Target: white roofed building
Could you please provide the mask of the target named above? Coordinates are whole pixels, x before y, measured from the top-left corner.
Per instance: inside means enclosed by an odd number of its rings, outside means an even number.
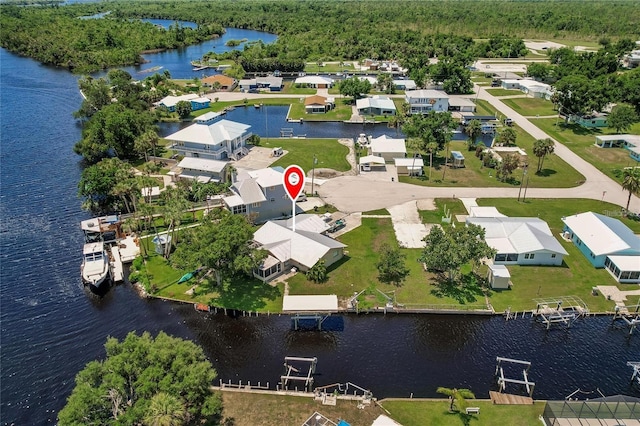
[[[430,90],[409,90],[405,92],[405,100],[410,106],[410,114],[426,114],[432,111],[441,112],[445,112],[449,110],[449,97],[444,91]]]
[[[201,97],[196,94],[186,94],[179,96],[168,96],[156,103],[157,106],[161,106],[166,107],[169,111],[174,112],[177,104],[182,101],[188,101],[191,105],[192,111],[194,111],[210,107],[210,99],[205,97]]]
[[[420,176],[423,174],[424,162],[422,158],[394,158],[396,169],[398,176],[405,175],[416,176]]]
[[[490,247],[494,248],[497,252],[493,260],[494,264],[539,265],[561,265],[567,252],[555,238],[546,222],[538,218],[516,217],[467,217],[466,223],[481,226],[485,231],[485,240]]]
[[[383,135],[379,137],[371,139],[369,147],[369,155],[381,157],[387,162],[393,162],[395,158],[401,158],[406,157],[406,145],[404,139],[397,139],[391,138],[386,135]]]
[[[313,88],[331,88],[334,84],[334,80],[328,77],[320,76],[304,76],[296,78],[294,84],[299,85],[304,85]]]
[[[328,229],[328,225],[319,216],[303,214],[296,217],[296,231],[292,232],[292,220],[275,220],[265,223],[254,235],[254,241],[270,254],[254,272],[255,276],[264,281],[268,281],[289,270],[294,267],[303,272],[309,270],[320,260],[324,260],[326,267],[331,265],[343,257],[345,245],[323,234]]]
[[[169,172],[168,174],[174,176],[174,178],[181,179],[197,180],[202,183],[215,182],[223,182],[225,179],[225,169],[229,163],[224,161],[213,160],[202,158],[186,157],[181,160],[176,169]]]
[[[166,139],[173,142],[168,148],[173,150],[185,157],[203,158],[215,160],[237,159],[247,154],[246,141],[252,134],[249,130],[251,126],[227,120],[221,120],[214,122],[209,121],[203,122],[197,122],[166,137]]]
[[[417,86],[414,80],[408,79],[395,79],[393,80],[393,84],[397,90],[414,90],[418,87]]]
[[[561,218],[565,225],[563,233],[565,238],[570,239],[596,268],[606,268],[619,282],[636,283],[640,282],[640,238],[634,232],[618,219],[592,212],[587,212]]]
[[[392,99],[386,96],[376,95],[375,96],[362,98],[356,100],[356,107],[360,115],[396,115],[396,107]]]

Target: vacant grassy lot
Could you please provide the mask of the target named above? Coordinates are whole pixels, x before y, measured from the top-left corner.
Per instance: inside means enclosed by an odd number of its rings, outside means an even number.
[[[523,203],[512,199],[477,199],[478,204],[484,206],[495,206],[504,215],[516,217],[539,217],[548,223],[554,235],[570,255],[565,256],[563,265],[556,267],[534,266],[508,266],[513,284],[511,290],[491,290],[490,300],[496,311],[501,311],[510,306],[515,310],[529,310],[536,307],[531,299],[537,298],[573,295],[581,297],[592,311],[609,311],[613,309],[613,303],[600,296],[591,296],[591,288],[598,285],[616,285],[623,290],[631,288],[627,285],[618,285],[608,272],[603,269],[595,269],[584,256],[572,243],[563,241],[559,236],[563,227],[561,217],[587,211],[600,213],[620,211],[619,207],[609,203],[592,200],[573,199],[569,200],[531,199]],[[640,222],[624,219],[623,222],[637,233],[640,232]]]
[[[378,279],[376,264],[379,260],[380,250],[384,243],[397,248],[397,242],[391,220],[384,218],[362,218],[363,225],[337,238],[347,246],[348,253],[342,261],[330,267],[327,282],[318,284],[308,281],[304,275],[300,273],[289,279],[290,294],[335,294],[342,298],[350,297],[355,293],[367,289],[366,293],[359,299],[361,309],[384,305],[385,299],[376,289],[386,293],[395,291],[397,302],[404,304],[430,305],[435,304],[454,304],[463,309],[465,304],[485,304],[480,288],[474,287],[462,294],[455,289],[442,289],[436,285],[436,276],[425,271],[417,260],[421,254],[421,249],[400,249],[406,256],[406,264],[411,273],[400,287],[382,283]]]
[[[276,166],[286,167],[293,164],[297,164],[308,173],[313,167],[313,159],[315,154],[317,161],[316,168],[327,168],[339,171],[346,171],[350,170],[350,164],[346,159],[349,149],[345,146],[341,144],[335,139],[270,139],[267,140],[263,139],[260,145],[269,148],[281,147],[289,152],[271,165]]]
[[[549,101],[544,99],[527,97],[525,98],[502,99],[502,102],[513,109],[520,114],[527,117],[542,116],[548,116],[557,115],[557,111],[553,110],[553,104]]]
[[[496,116],[497,112],[491,105],[490,103],[486,101],[481,99],[478,99],[474,102],[476,102],[476,110],[475,114],[478,115],[487,115]]]
[[[616,181],[621,182],[621,174],[620,170],[625,167],[638,166],[638,163],[630,157],[628,151],[622,148],[600,148],[594,145],[596,135],[616,134],[615,130],[610,128],[590,129],[585,128],[576,124],[566,124],[561,120],[553,118],[540,119],[531,119],[532,123],[564,145],[608,176]],[[640,123],[636,123],[627,133],[636,134],[640,134]]]
[[[312,95],[316,93],[318,89],[307,87],[296,87],[296,84],[292,81],[284,81],[284,87],[280,93],[286,94],[307,95]]]
[[[357,401],[337,401],[337,406],[330,406],[322,405],[311,398],[288,396],[225,392],[223,394],[223,418],[234,418],[234,426],[267,426],[302,425],[314,412],[318,411],[331,420],[338,424],[338,419],[343,419],[353,426],[370,426],[380,414],[385,414],[383,410],[376,406],[371,406],[364,409],[357,409]]]
[[[429,156],[423,152],[425,164],[423,176],[418,177],[400,176],[398,181],[424,186],[477,187],[507,187],[519,186],[523,172],[520,168],[513,172],[511,178],[503,182],[496,178],[496,170],[484,167],[480,159],[475,156],[475,152],[468,151],[466,142],[456,141],[451,143],[450,150],[459,150],[465,157],[465,168],[454,168],[448,167],[444,170],[445,157],[442,151],[434,155],[432,172],[429,180]],[[553,188],[572,187],[577,186],[584,181],[584,177],[558,156],[550,155],[544,161],[543,170],[539,173],[529,173],[529,187]],[[537,158],[533,154],[533,147],[534,139],[519,127],[514,125],[517,134],[516,145],[528,153],[528,161],[534,168],[537,163]]]
[[[450,426],[473,425],[473,426],[492,425],[527,426],[536,426],[540,425],[539,417],[542,413],[546,404],[542,402],[537,402],[532,405],[509,406],[505,405],[493,405],[491,401],[483,400],[468,401],[469,406],[480,407],[480,414],[467,416],[459,413],[448,413],[448,401],[402,400],[382,400],[381,405],[390,412],[392,417],[398,422],[405,426],[420,426],[427,425]]]

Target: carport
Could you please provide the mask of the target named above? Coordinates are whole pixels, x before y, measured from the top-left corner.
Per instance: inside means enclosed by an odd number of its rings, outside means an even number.
[[[383,171],[386,169],[385,164],[385,159],[382,157],[371,155],[366,155],[368,156],[361,157],[359,161],[360,171],[369,171],[376,170]]]

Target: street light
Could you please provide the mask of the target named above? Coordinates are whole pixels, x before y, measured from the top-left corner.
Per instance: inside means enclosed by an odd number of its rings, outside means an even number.
[[[317,163],[317,158],[315,153],[313,156],[312,175],[312,191],[311,195],[313,196],[315,195],[314,188],[315,167],[315,166]]]

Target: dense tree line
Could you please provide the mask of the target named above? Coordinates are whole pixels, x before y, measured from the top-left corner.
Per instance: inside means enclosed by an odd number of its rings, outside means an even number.
[[[242,56],[252,57],[246,60],[260,69],[257,59],[277,58],[282,69],[289,61],[366,58],[408,60],[415,57],[451,57],[461,53],[471,56],[515,57],[524,53],[519,37],[608,36],[640,37],[640,21],[633,2],[598,2],[556,1],[547,7],[540,2],[496,2],[492,1],[420,2],[409,1],[379,2],[365,0],[300,2],[292,0],[272,1],[224,0],[214,2],[196,1],[113,2],[42,8],[1,7],[0,23],[4,29],[0,35],[2,46],[50,64],[78,67],[83,71],[139,62],[141,50],[176,47],[196,42],[220,34],[223,26],[261,30],[279,34],[279,40],[270,47],[258,49],[252,46]],[[200,24],[196,30],[177,26],[167,31],[131,18],[164,18],[192,21]],[[104,19],[81,20],[76,17],[111,11]],[[470,37],[489,38],[476,45]],[[516,37],[501,37],[506,33]]]

